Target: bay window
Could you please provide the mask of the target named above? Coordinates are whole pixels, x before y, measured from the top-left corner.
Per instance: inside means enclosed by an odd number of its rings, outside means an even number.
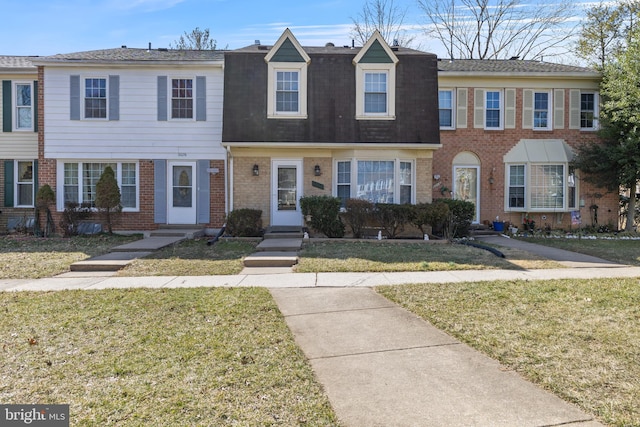
[[[364,199],[374,203],[394,203],[398,204],[413,203],[414,197],[414,172],[413,161],[396,160],[366,160],[338,161],[336,169],[337,173],[335,193],[342,201],[343,208],[347,199],[352,198]]]

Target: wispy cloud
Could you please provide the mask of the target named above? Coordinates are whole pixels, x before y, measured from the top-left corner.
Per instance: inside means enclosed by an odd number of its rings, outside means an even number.
[[[151,12],[169,9],[187,0],[108,0],[107,5],[108,7],[119,10],[138,10],[146,12]]]

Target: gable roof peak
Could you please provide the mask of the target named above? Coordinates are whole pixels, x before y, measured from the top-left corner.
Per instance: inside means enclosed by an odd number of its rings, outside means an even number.
[[[279,52],[283,45],[294,48],[300,56],[301,59],[308,64],[311,60],[309,56],[302,47],[289,28],[286,28],[282,35],[279,38],[265,57],[265,62],[271,62],[273,59]]]
[[[360,51],[353,60],[353,63],[356,64],[362,61],[363,59],[369,52],[372,47],[375,49],[382,49],[390,61],[384,61],[387,62],[391,62],[395,64],[399,61],[397,57],[391,48],[384,39],[379,31],[376,29],[371,36],[360,50]]]

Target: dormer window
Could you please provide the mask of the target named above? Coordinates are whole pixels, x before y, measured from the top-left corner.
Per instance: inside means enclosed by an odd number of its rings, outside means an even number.
[[[268,118],[281,119],[307,119],[307,70],[310,59],[288,28],[275,44],[265,58],[268,65],[268,71],[267,114]]]
[[[395,120],[395,86],[397,57],[386,43],[377,30],[353,60],[356,70],[356,120]]]

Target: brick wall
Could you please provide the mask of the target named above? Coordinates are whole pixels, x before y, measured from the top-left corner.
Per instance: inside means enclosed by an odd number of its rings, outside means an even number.
[[[497,131],[489,131],[473,128],[474,89],[469,87],[467,129],[445,130],[441,131],[442,148],[434,152],[433,173],[441,175],[441,183],[449,189],[453,188],[453,158],[462,151],[472,152],[480,159],[481,167],[479,180],[481,185],[480,194],[481,199],[480,222],[493,220],[497,216],[518,225],[522,223],[523,212],[511,213],[505,212],[505,168],[502,157],[522,139],[561,139],[574,148],[580,144],[599,140],[595,132],[583,132],[568,128],[569,91],[565,91],[565,128],[548,131],[535,131],[528,129],[522,129],[522,89],[517,89],[516,128]],[[584,199],[586,207],[581,209],[584,224],[590,224],[589,207],[593,200],[599,206],[598,223],[603,224],[611,222],[617,226],[618,204],[618,193],[607,193],[605,189],[599,189],[581,179],[579,186],[579,198]],[[540,213],[530,214],[534,217],[537,226],[543,226],[547,223],[553,228],[569,228],[571,219],[569,213],[546,212],[547,219],[543,220]],[[489,185],[489,177],[493,173],[494,183]],[[603,197],[597,198],[598,193]]]

